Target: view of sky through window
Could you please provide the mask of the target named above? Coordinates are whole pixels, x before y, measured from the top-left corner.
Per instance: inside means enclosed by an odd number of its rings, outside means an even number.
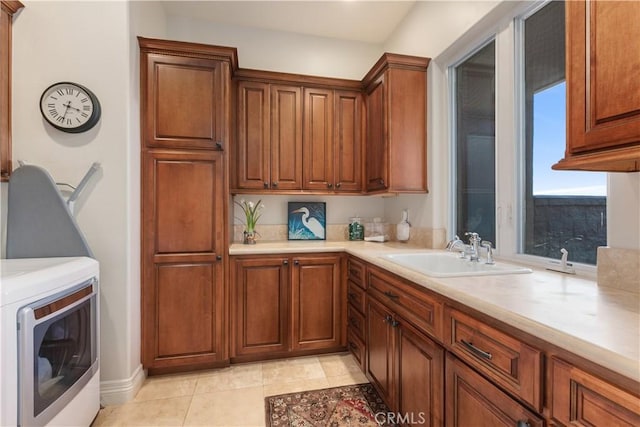
[[[593,172],[555,171],[550,167],[564,156],[566,133],[565,135],[566,117],[565,110],[566,86],[565,81],[535,93],[533,101],[534,126],[533,133],[533,195],[557,195],[606,196],[606,173]]]

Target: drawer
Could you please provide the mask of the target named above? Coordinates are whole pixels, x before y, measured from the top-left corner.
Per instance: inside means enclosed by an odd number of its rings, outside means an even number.
[[[365,347],[364,342],[353,333],[347,333],[347,345],[350,352],[351,352],[363,371],[366,372],[365,360]]]
[[[347,293],[348,302],[356,308],[361,314],[365,314],[366,304],[366,295],[365,291],[350,280],[348,280]]]
[[[373,296],[392,310],[419,328],[423,332],[441,341],[442,327],[442,303],[428,294],[426,290],[420,290],[396,277],[377,269],[369,268],[368,277],[369,294]]]
[[[355,258],[350,256],[347,260],[347,276],[349,280],[363,289],[366,289],[365,274],[365,264]]]
[[[551,414],[552,418],[566,425],[640,426],[640,399],[608,382],[607,382],[561,360],[553,357],[550,364],[551,379],[552,383]]]
[[[364,339],[365,335],[365,320],[364,316],[349,304],[347,310],[347,325],[350,331],[357,335],[360,339]]]
[[[445,338],[444,343],[457,356],[487,376],[497,384],[510,391],[540,411],[542,410],[541,394],[542,372],[542,357],[540,351],[480,321],[450,307],[445,307]]]

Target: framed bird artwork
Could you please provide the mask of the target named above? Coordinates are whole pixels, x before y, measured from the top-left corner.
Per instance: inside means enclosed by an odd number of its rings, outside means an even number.
[[[288,240],[326,240],[326,202],[288,202]]]

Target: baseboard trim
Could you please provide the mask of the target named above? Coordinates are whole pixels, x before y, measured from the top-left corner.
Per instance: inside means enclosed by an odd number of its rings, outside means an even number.
[[[123,404],[133,399],[141,387],[146,377],[145,372],[140,363],[131,377],[121,380],[101,381],[100,386],[100,395],[101,405],[106,406]]]

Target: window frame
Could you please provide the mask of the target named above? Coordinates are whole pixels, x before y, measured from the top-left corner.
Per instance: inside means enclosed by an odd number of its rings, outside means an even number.
[[[552,0],[521,2],[508,8],[501,17],[483,20],[455,43],[438,60],[443,63],[444,77],[447,87],[447,134],[449,165],[448,183],[450,191],[448,196],[447,239],[453,238],[457,217],[456,194],[457,190],[456,173],[456,87],[455,68],[492,41],[495,41],[496,63],[495,110],[495,166],[496,233],[495,252],[497,258],[541,268],[547,267],[553,258],[524,254],[526,158],[525,152],[524,57],[524,32],[525,20],[537,12]],[[570,260],[579,275],[595,278],[597,270],[595,265],[577,263]],[[607,182],[607,195],[610,189],[608,177]]]

